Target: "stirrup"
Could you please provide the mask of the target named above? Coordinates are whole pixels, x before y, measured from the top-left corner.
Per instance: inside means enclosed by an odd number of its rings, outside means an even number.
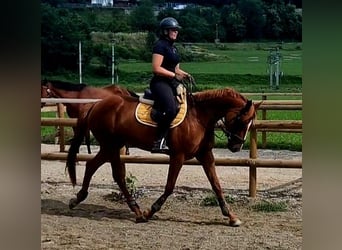
[[[160,139],[154,142],[153,147],[152,145],[151,153],[158,153],[169,154],[169,149],[165,142],[165,138],[161,138],[163,139]]]

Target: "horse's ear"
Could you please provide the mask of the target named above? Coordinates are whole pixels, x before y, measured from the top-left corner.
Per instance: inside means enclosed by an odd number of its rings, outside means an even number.
[[[253,104],[251,100],[247,100],[246,105],[244,107],[240,112],[240,114],[242,114],[247,113],[250,109],[252,105]]]
[[[41,81],[41,85],[47,85],[48,81],[45,77],[44,80]]]
[[[259,107],[260,107],[263,102],[263,101],[259,102],[253,104],[256,111]]]
[[[249,110],[252,105],[252,100],[247,100],[246,109]]]

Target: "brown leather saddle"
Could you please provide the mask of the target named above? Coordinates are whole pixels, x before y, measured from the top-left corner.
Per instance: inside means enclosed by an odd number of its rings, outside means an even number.
[[[145,90],[144,95],[139,97],[139,102],[135,111],[135,116],[138,122],[142,123],[142,124],[150,126],[157,127],[157,122],[152,119],[153,115],[151,117],[151,112],[153,112],[154,106],[153,107],[154,103],[153,97],[151,92],[149,89]],[[170,128],[176,127],[177,126],[182,123],[185,117],[187,110],[187,106],[186,97],[185,93],[181,99],[177,97],[177,99],[179,103],[179,110],[176,117],[175,118],[172,122],[170,126]],[[185,88],[184,91],[185,92]]]

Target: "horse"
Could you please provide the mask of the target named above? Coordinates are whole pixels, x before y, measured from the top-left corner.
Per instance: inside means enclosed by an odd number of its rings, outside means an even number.
[[[80,98],[78,99],[87,98],[102,99],[106,97],[114,94],[121,95],[129,95],[138,96],[133,92],[123,87],[116,85],[107,85],[103,87],[93,87],[86,84],[77,84],[63,81],[55,80],[46,80],[46,79],[41,82],[41,98]],[[79,118],[85,115],[87,110],[95,103],[80,104],[78,103],[65,103],[67,115],[71,118]],[[90,146],[90,133],[89,131],[85,133],[85,137],[87,148],[89,154],[91,153]],[[41,102],[41,108],[45,106],[45,102]],[[129,150],[127,146],[125,154],[129,154]],[[75,133],[75,127],[73,127],[74,135]]]
[[[167,199],[173,192],[177,178],[184,162],[195,157],[201,164],[216,196],[223,215],[229,218],[229,226],[238,226],[242,223],[238,218],[229,208],[226,202],[216,173],[214,156],[212,151],[214,144],[216,124],[219,124],[227,138],[227,148],[234,153],[240,151],[247,137],[247,133],[255,118],[259,104],[254,103],[232,88],[222,88],[224,89],[208,90],[185,95],[188,106],[185,118],[178,126],[170,129],[167,139],[167,144],[169,148],[169,164],[167,181],[163,194],[152,204],[151,208],[144,211],[140,210],[139,206],[127,189],[125,179],[125,165],[120,159],[119,149],[126,143],[144,150],[150,151],[156,134],[156,127],[141,124],[136,120],[135,111],[139,101],[136,97],[115,95],[106,98],[92,106],[85,118],[79,120],[78,125],[82,130],[90,129],[99,143],[100,149],[94,158],[86,162],[86,168],[81,189],[75,197],[69,200],[69,208],[72,209],[87,198],[90,181],[93,175],[101,165],[108,161],[111,163],[113,179],[118,185],[124,195],[129,208],[135,213],[136,222],[147,222],[155,213],[159,211]],[[78,149],[82,139],[76,135],[77,139],[73,141],[69,149],[66,165],[72,185],[76,186],[76,172],[75,165]]]

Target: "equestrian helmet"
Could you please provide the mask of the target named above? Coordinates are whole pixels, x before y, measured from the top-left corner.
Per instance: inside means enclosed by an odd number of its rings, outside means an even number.
[[[163,19],[162,19],[160,23],[160,30],[163,35],[167,35],[169,29],[177,29],[177,30],[181,29],[181,27],[176,19],[172,17],[167,17]]]

